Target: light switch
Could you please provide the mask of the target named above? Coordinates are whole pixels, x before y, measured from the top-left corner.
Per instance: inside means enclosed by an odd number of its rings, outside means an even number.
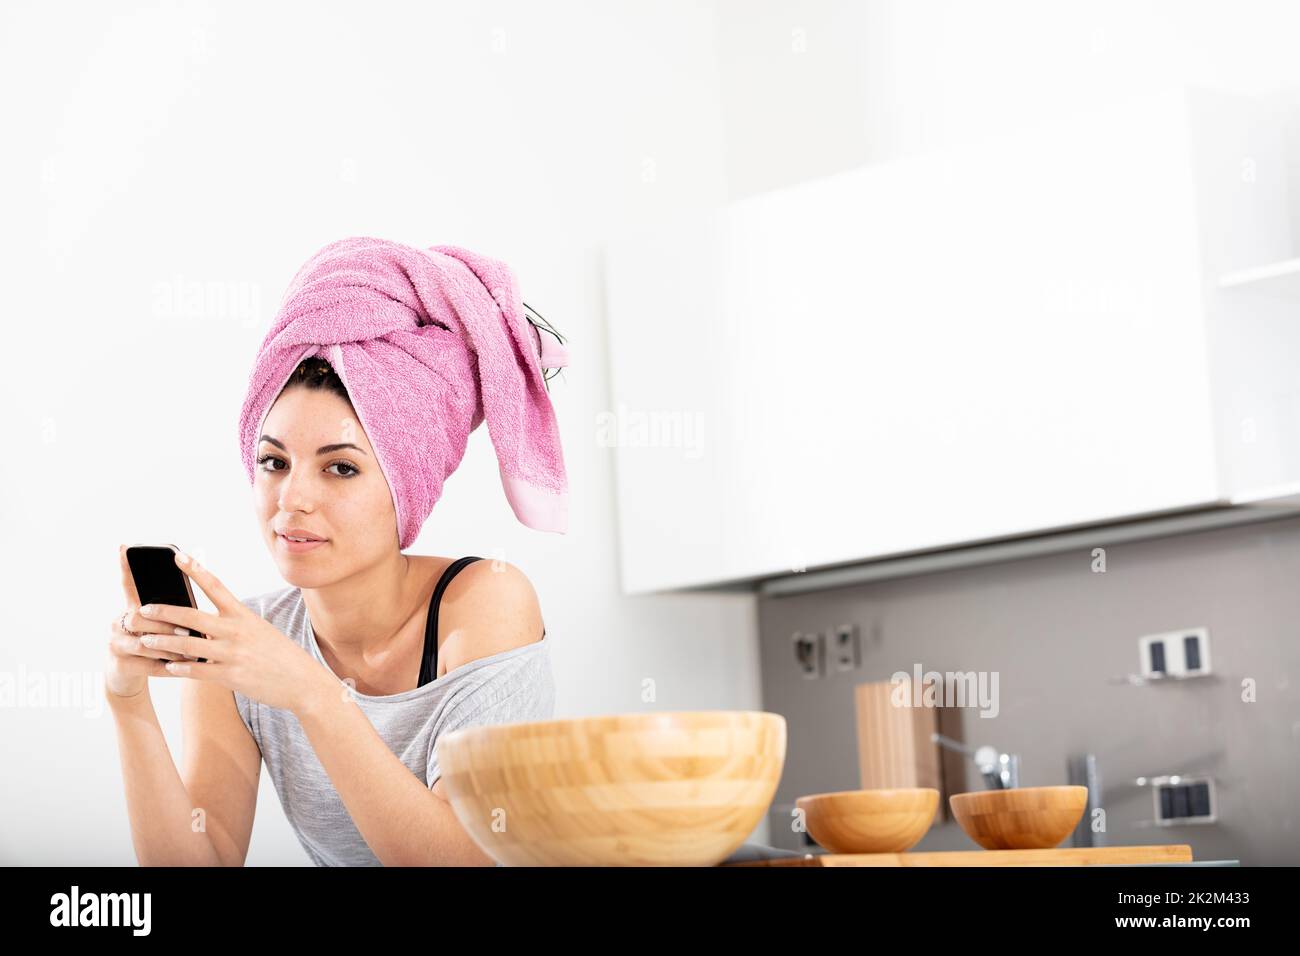
[[[825,669],[825,645],[824,636],[820,633],[795,632],[792,636],[792,643],[796,663],[805,679],[816,679],[823,676]]]

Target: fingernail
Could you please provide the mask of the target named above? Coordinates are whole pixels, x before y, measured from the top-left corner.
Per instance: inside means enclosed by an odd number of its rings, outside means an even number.
[[[183,565],[187,565],[190,561],[190,557],[183,552],[178,552],[176,558],[177,562]]]
[[[181,627],[174,628],[174,634],[182,636],[189,636],[189,632],[187,628]]]
[[[140,639],[141,643],[147,646],[152,647],[156,642],[156,637],[152,636],[145,636]]]
[[[153,611],[153,605],[149,604],[151,605],[146,605],[140,608],[139,613],[144,616],[148,616],[152,615]]]

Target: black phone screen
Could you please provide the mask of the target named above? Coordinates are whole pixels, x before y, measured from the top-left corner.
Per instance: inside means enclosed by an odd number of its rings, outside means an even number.
[[[127,559],[141,604],[164,604],[176,606],[197,607],[192,598],[188,580],[175,562],[175,551],[166,546],[132,546],[127,548]],[[191,636],[204,636],[192,629],[185,628]],[[196,662],[204,663],[207,659],[199,657]]]

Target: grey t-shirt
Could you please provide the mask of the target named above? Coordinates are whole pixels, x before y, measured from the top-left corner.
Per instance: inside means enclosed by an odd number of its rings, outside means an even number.
[[[376,696],[353,691],[355,700],[391,751],[431,788],[440,775],[434,746],[441,735],[462,727],[552,719],[555,693],[549,654],[549,636],[538,641],[468,662],[423,685],[397,694]],[[381,866],[359,832],[295,715],[286,709],[272,707],[234,692],[238,712],[258,746],[288,821],[314,864],[324,866]],[[310,653],[324,668],[329,669],[316,641],[299,587],[291,587],[242,600],[245,604]]]

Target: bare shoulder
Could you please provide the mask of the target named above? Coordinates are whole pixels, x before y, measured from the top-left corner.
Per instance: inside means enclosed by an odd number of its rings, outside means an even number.
[[[490,559],[472,562],[455,575],[444,592],[439,611],[439,632],[446,635],[439,645],[439,670],[450,671],[468,662],[542,640],[543,624],[538,596],[531,582],[521,569],[506,561]]]

